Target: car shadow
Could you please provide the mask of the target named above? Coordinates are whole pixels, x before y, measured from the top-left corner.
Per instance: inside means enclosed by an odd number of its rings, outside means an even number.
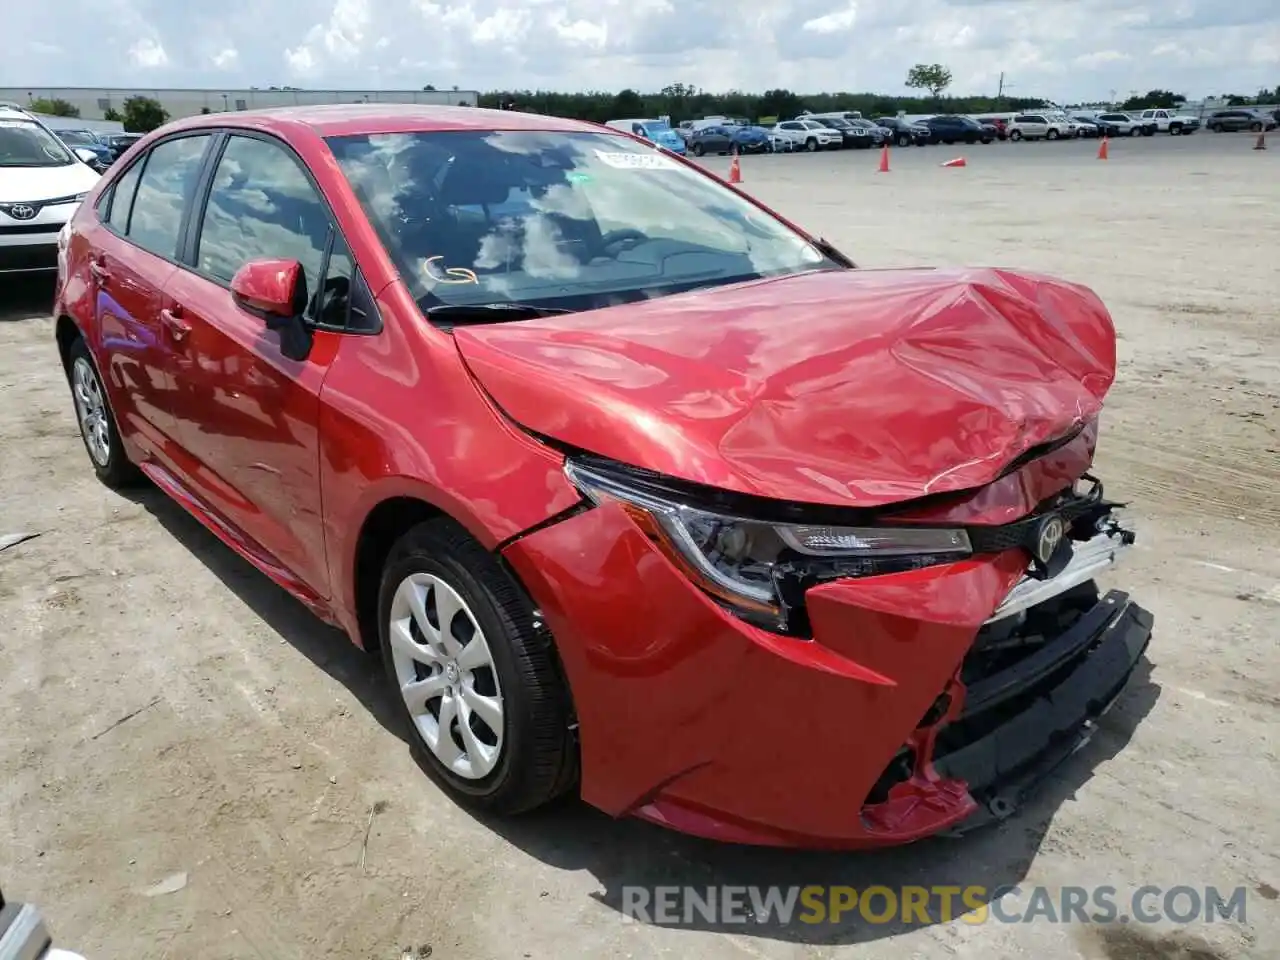
[[[874,942],[950,919],[1023,882],[1055,816],[1091,778],[1097,767],[1121,752],[1158,700],[1162,689],[1152,679],[1152,666],[1144,655],[1124,691],[1088,745],[1065,762],[1010,819],[952,838],[936,838],[897,848],[859,852],[800,851],[721,844],[685,836],[637,820],[612,818],[572,797],[518,817],[497,818],[464,808],[474,819],[532,857],[558,870],[590,873],[604,889],[591,896],[621,917],[628,916],[628,888],[692,887],[704,898],[708,887],[777,888],[842,887],[860,891],[881,887],[869,921],[857,905],[836,921],[824,915],[816,923],[802,901],[788,923],[775,914],[749,917],[746,922],[706,919],[697,911],[673,924],[686,929],[726,933],[799,944],[840,945]],[[160,490],[148,485],[129,494],[293,648],[350,690],[384,728],[406,743],[424,771],[430,772],[393,708],[378,659],[355,648],[344,633],[328,626],[225,545]],[[908,887],[967,890],[974,899],[963,906],[957,892],[951,917],[944,917],[938,896],[929,901],[926,918],[903,919],[902,890]],[[895,894],[899,909],[884,920],[884,887]]]
[[[1160,687],[1151,680],[1152,666],[1144,656],[1112,710],[1102,719],[1093,740],[1058,769],[1010,819],[951,838],[940,837],[897,848],[855,852],[802,851],[720,844],[687,837],[635,820],[618,821],[572,800],[514,819],[479,818],[529,855],[560,869],[590,872],[605,888],[593,897],[611,909],[652,925],[724,933],[809,945],[845,945],[876,941],[952,919],[1022,883],[1057,812],[1072,799],[1098,766],[1121,752],[1160,697]],[[705,900],[708,887],[749,888],[740,898],[750,912],[752,887],[764,898],[773,886],[783,898],[790,888],[825,887],[816,902],[829,907],[832,887],[852,888],[859,893],[880,887],[867,906],[868,919],[857,904],[836,921],[798,901],[788,923],[768,909],[745,920],[706,920],[699,908],[686,917],[677,899],[668,924],[654,922],[662,917],[633,916],[635,900],[626,888],[646,888],[653,899],[657,887],[691,887]],[[918,913],[904,921],[903,887],[931,890],[925,919]],[[951,915],[943,915],[941,887],[955,889]],[[974,899],[962,905],[961,889]]]
[[[175,501],[158,488],[147,483],[121,493],[142,507],[176,540],[194,556],[283,639],[316,666],[345,686],[383,727],[406,743],[410,742],[386,692],[381,660],[355,646],[345,632],[324,623],[293,597],[223,543]]]
[[[51,275],[31,276],[16,274],[3,280],[3,295],[0,299],[0,322],[13,322],[38,318],[46,318],[51,315],[54,297],[54,280]]]

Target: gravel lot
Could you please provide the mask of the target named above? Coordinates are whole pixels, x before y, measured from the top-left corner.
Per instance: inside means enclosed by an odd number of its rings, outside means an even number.
[[[402,956],[445,958],[671,957],[1058,958],[1221,960],[1276,955],[1280,936],[1280,769],[1277,742],[1280,694],[1280,416],[1280,150],[1255,152],[1247,135],[1116,140],[1104,164],[1093,142],[898,149],[885,176],[873,151],[744,159],[745,187],[871,266],[972,262],[1048,270],[1092,285],[1111,306],[1121,337],[1122,367],[1105,418],[1097,471],[1140,524],[1139,549],[1111,583],[1132,591],[1158,617],[1148,670],[1136,677],[1098,736],[1016,820],[964,838],[871,855],[820,855],[714,847],[569,804],[516,822],[481,822],[446,800],[416,767],[389,714],[376,668],[155,492],[125,500],[93,480],[56,359],[46,285],[0,285],[0,534],[27,530],[40,537],[0,553],[0,686],[7,721],[0,730],[0,880],[7,894],[39,903],[60,942],[96,959],[401,960]],[[1111,885],[1123,893],[1144,884],[1249,888],[1247,920],[1185,927],[940,923],[908,929],[853,920],[833,927],[759,925],[675,930],[623,921],[620,888],[626,883]],[[968,169],[940,169],[941,160],[964,154]],[[154,888],[181,873],[182,889]]]

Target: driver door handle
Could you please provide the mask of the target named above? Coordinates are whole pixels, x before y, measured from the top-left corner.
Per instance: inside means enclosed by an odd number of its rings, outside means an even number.
[[[176,306],[172,308],[163,308],[160,312],[160,319],[169,330],[175,340],[182,341],[191,330],[191,325],[181,318],[181,308]]]
[[[102,263],[97,261],[89,261],[89,267],[90,273],[99,283],[104,284],[110,280],[110,273]]]

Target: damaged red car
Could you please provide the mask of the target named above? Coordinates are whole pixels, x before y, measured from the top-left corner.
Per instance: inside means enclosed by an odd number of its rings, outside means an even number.
[[[893,845],[1007,816],[1045,773],[1082,743],[1124,687],[1149,642],[1153,618],[1121,591],[1101,592],[1094,581],[1134,539],[1091,470],[1103,402],[1115,375],[1115,335],[1108,311],[1088,288],[1037,274],[987,269],[867,269],[698,167],[643,140],[581,122],[473,109],[353,105],[214,115],[172,123],[142,140],[101,180],[60,238],[56,336],[91,465],[112,487],[147,478],[276,582],[382,659],[411,740],[431,774],[454,796],[499,813],[527,811],[571,790],[613,816],[633,815],[699,836],[757,844],[830,847]]]

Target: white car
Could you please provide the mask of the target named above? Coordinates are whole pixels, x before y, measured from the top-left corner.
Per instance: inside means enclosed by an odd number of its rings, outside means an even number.
[[[777,122],[772,132],[782,139],[789,141],[794,149],[804,149],[811,152],[821,149],[839,147],[843,145],[844,137],[840,131],[827,127],[817,121],[804,119]]]
[[[1173,136],[1192,134],[1202,125],[1198,117],[1179,114],[1176,110],[1162,109],[1148,109],[1141,114],[1142,119],[1147,122],[1154,122],[1158,132],[1166,132]]]
[[[49,271],[57,271],[58,234],[86,194],[98,182],[99,174],[34,117],[20,108],[0,106],[0,275]]]
[[[1155,121],[1145,121],[1125,112],[1102,113],[1096,116],[1097,122],[1120,135],[1131,136],[1149,135],[1154,133],[1156,129]]]
[[[1070,123],[1065,118],[1059,119],[1052,115],[1042,114],[1019,114],[1006,126],[1009,140],[1040,139],[1054,140],[1069,138],[1073,135]]]

